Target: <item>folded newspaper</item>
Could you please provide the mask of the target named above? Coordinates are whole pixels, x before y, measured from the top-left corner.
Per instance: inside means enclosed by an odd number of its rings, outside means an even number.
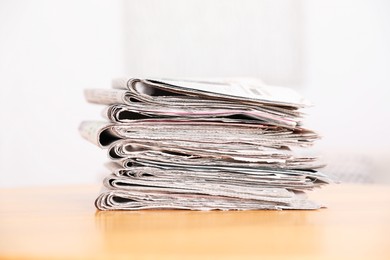
[[[317,170],[324,166],[316,157],[303,152],[320,137],[313,131],[303,127],[302,122],[304,115],[301,110],[310,104],[292,89],[264,85],[261,81],[254,79],[235,79],[191,80],[155,78],[131,78],[114,80],[112,89],[86,89],[85,94],[87,102],[106,105],[102,112],[105,121],[83,121],[80,126],[80,132],[83,137],[98,146],[107,150],[110,161],[106,165],[111,174],[103,180],[104,188],[94,204],[99,210],[174,209],[209,210],[299,209],[317,209],[322,206],[307,199],[305,191],[320,187],[331,181],[327,176]]]

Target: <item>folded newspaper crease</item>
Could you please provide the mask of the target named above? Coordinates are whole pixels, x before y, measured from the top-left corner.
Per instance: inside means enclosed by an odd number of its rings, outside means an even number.
[[[311,146],[319,137],[316,133],[301,126],[304,115],[300,109],[310,104],[294,91],[286,88],[267,86],[255,79],[185,80],[169,79],[141,79],[133,78],[113,80],[113,89],[87,89],[84,94],[89,102],[106,105],[101,115],[110,121],[83,121],[79,129],[82,136],[99,147],[107,149],[111,162],[106,164],[111,173],[104,181],[104,189],[95,202],[97,208],[103,210],[129,210],[161,208],[204,210],[299,209],[317,209],[321,206],[307,199],[304,192],[331,182],[329,178],[318,171],[323,165],[316,157],[301,154],[297,151]]]

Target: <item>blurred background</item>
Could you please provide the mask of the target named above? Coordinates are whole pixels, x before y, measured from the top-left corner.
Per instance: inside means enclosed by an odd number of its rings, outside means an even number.
[[[383,0],[360,1],[344,0],[317,1],[301,0],[224,0],[158,1],[154,0],[106,1],[101,0],[69,1],[22,1],[0,0],[0,187],[87,183],[98,183],[106,172],[103,163],[106,159],[106,154],[81,138],[77,130],[79,123],[86,119],[100,119],[101,106],[86,104],[82,89],[89,87],[109,88],[111,78],[122,76],[221,77],[249,76],[260,78],[268,84],[289,86],[296,89],[312,101],[316,106],[308,110],[307,126],[317,130],[324,137],[312,150],[328,161],[329,166],[324,170],[346,182],[363,182],[390,183],[390,173],[386,162],[390,159],[390,115],[390,2]]]

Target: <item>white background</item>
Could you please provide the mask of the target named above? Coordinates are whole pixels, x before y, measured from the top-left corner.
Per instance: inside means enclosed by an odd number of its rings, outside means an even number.
[[[292,86],[310,98],[317,106],[311,110],[308,124],[321,132],[325,138],[316,146],[318,151],[342,158],[347,154],[357,158],[367,158],[375,164],[377,171],[369,174],[382,174],[381,179],[389,179],[386,170],[386,160],[389,156],[390,141],[387,135],[390,131],[389,117],[390,107],[390,5],[388,1],[201,1],[0,1],[0,187],[98,182],[106,172],[102,165],[106,158],[105,152],[84,141],[77,132],[78,123],[84,119],[98,119],[102,107],[86,104],[81,91],[87,87],[109,87],[111,78],[123,75],[214,76],[256,76],[271,84]]]

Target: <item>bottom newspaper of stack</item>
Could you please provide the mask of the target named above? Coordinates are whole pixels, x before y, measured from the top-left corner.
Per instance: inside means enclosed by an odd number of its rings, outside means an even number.
[[[107,90],[86,90],[87,101],[108,105],[103,114],[112,122],[84,121],[80,126],[81,135],[100,147],[108,149],[108,154],[111,161],[106,164],[111,174],[104,179],[104,188],[95,202],[96,207],[101,210],[177,209],[203,210],[302,209],[317,209],[322,206],[309,200],[304,191],[319,187],[330,182],[329,178],[316,169],[324,166],[314,157],[305,155],[299,148],[311,146],[318,137],[316,133],[301,126],[301,116],[296,103],[285,103],[267,98],[252,100],[239,96],[225,98],[210,96],[201,89],[189,89],[181,82],[182,92],[165,92],[161,95],[154,96],[147,92],[135,93],[128,89],[120,90],[123,95],[118,95],[117,89]],[[150,81],[139,79],[143,86],[166,90],[164,81]],[[122,99],[126,94],[132,96],[132,103]],[[144,101],[145,97],[157,103],[152,105]],[[133,84],[134,79],[129,79],[124,85]],[[224,96],[218,88],[212,92]],[[258,93],[265,90],[263,86],[256,89]],[[198,102],[209,106],[197,106]],[[253,117],[253,111],[259,112]],[[136,94],[144,96],[138,98]]]

